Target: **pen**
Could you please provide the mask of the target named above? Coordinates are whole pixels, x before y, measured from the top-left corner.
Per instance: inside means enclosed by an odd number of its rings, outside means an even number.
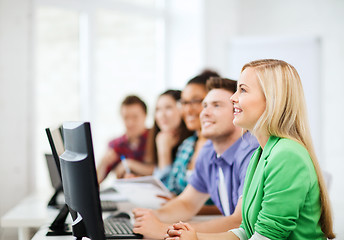
[[[123,165],[127,174],[130,174],[130,169],[126,160],[125,156],[123,155],[121,155],[120,158]]]

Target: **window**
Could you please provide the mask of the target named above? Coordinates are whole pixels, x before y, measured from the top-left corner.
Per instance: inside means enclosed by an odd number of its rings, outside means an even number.
[[[122,133],[124,129],[119,113],[119,106],[125,95],[136,94],[143,98],[149,107],[147,126],[151,127],[156,97],[168,87],[182,88],[187,80],[197,74],[204,66],[204,46],[203,1],[199,0],[184,1],[150,0],[48,0],[36,0],[35,12],[36,16],[34,44],[35,66],[35,102],[34,121],[36,133],[34,137],[36,168],[35,176],[37,189],[48,188],[48,177],[43,154],[51,151],[43,128],[54,126],[68,120],[90,121],[92,126],[93,142],[96,160],[99,161],[106,149],[108,141]]]
[[[36,182],[38,186],[50,181],[38,181],[38,179],[47,178],[47,174],[43,152],[51,152],[44,129],[47,127],[54,126],[67,119],[76,120],[80,118],[79,70],[79,14],[75,11],[61,9],[50,7],[39,7],[37,10],[36,20],[35,77],[35,123],[36,135],[34,136],[36,149],[35,155],[37,170]]]
[[[160,30],[155,18],[129,13],[99,9],[96,13],[96,20],[95,59],[95,80],[94,97],[95,103],[94,114],[92,118],[94,123],[93,128],[95,130],[93,135],[95,139],[109,139],[117,135],[121,134],[124,130],[119,113],[121,102],[127,94],[135,94],[142,98],[148,105],[150,110],[153,109],[157,95],[164,89],[164,83],[163,79],[158,79],[160,55],[158,51],[159,42],[157,36]],[[104,152],[106,145],[103,141],[94,142],[95,148],[100,149]]]
[[[164,22],[163,15],[153,13],[161,11],[156,6],[157,0],[133,0],[125,2],[123,6],[117,0],[112,7],[108,7],[111,2],[107,1],[106,6],[102,6],[102,2],[92,2],[93,6],[84,8],[84,4],[80,0],[80,6],[65,6],[57,1],[55,5],[45,6],[43,1],[36,9],[35,64],[35,99],[36,107],[35,124],[36,134],[35,138],[37,167],[36,186],[40,189],[47,187],[48,177],[43,154],[51,151],[44,131],[45,127],[52,127],[68,120],[91,121],[96,162],[104,154],[108,141],[122,133],[124,129],[119,113],[119,104],[127,94],[136,94],[142,98],[152,111],[157,95],[165,89],[164,72]],[[146,125],[151,125],[151,119]],[[127,7],[131,4],[133,8]]]

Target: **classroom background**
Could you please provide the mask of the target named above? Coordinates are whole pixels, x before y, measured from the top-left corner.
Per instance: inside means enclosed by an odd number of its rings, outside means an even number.
[[[44,128],[58,125],[67,120],[91,121],[96,162],[106,150],[107,142],[124,131],[119,112],[120,101],[128,94],[138,94],[149,106],[147,127],[152,126],[152,117],[157,96],[167,88],[182,89],[186,82],[205,68],[212,68],[223,76],[238,79],[242,64],[260,57],[276,57],[293,64],[300,73],[304,86],[313,138],[320,163],[330,180],[329,189],[334,215],[335,230],[338,239],[344,239],[344,193],[342,184],[344,180],[343,136],[344,106],[344,75],[342,71],[344,64],[344,0],[293,0],[287,1],[273,0],[118,0],[0,0],[0,212],[0,217],[27,195],[37,192],[52,191],[43,154],[50,151]],[[0,236],[11,234],[1,229]]]

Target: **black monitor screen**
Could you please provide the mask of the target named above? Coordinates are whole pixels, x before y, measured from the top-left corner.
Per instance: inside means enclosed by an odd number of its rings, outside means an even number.
[[[63,140],[60,130],[60,128],[50,129],[52,128],[46,128],[45,131],[47,135],[49,142],[51,148],[52,154],[45,154],[45,156],[50,177],[53,188],[54,186],[55,192],[49,201],[48,206],[49,207],[58,208],[62,208],[61,204],[58,203],[57,199],[59,194],[63,191],[62,187],[61,176],[59,157],[64,151]]]
[[[64,191],[66,204],[67,204],[73,219],[73,235],[79,238],[82,237],[87,237],[93,240],[101,240],[105,239],[103,223],[101,212],[98,186],[96,174],[90,125],[88,122],[65,122],[63,125],[63,132],[65,148],[65,152],[60,157],[60,164],[62,176],[62,180]]]
[[[60,128],[50,129],[52,128],[47,128],[45,129],[48,139],[52,152],[53,157],[55,160],[56,167],[60,176],[61,176],[60,168],[59,157],[64,151],[64,146],[63,139]]]

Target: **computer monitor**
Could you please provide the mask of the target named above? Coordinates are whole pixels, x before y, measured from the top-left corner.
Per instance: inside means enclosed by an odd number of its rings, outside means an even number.
[[[61,128],[62,126],[59,127],[54,129],[50,128],[47,128],[45,129],[48,139],[52,152],[53,157],[55,161],[56,166],[60,176],[61,176],[61,172],[60,167],[59,157],[64,151],[63,134],[62,136]]]
[[[93,147],[91,134],[90,123],[86,122],[65,122],[63,125],[63,132],[65,148],[65,152],[60,157],[60,163],[65,200],[73,219],[72,228],[73,226],[73,235],[78,238],[87,237],[93,240],[104,240],[105,236],[101,210],[100,205],[99,192],[94,159]]]
[[[61,127],[55,128],[46,128],[45,130],[51,148],[52,154],[45,154],[46,159],[50,177],[53,186],[55,190],[55,192],[51,198],[48,203],[48,207],[59,208],[60,212],[49,227],[48,236],[70,235],[72,234],[68,226],[65,222],[68,214],[68,208],[66,204],[60,204],[57,202],[57,198],[60,193],[63,193],[62,183],[62,179],[60,167],[59,157],[64,151],[63,140],[61,132]]]
[[[59,156],[64,152],[64,147],[62,129],[62,125],[57,128],[47,128],[45,129],[49,142],[52,151],[52,155],[50,154],[45,154],[46,159],[51,182],[55,190],[55,192],[48,204],[49,207],[58,208],[62,208],[61,204],[58,203],[57,198],[63,192],[62,185],[62,178],[61,173]],[[115,201],[107,200],[102,200],[101,205],[102,211],[117,211],[117,205]],[[100,193],[117,193],[117,191],[113,188],[107,188]]]
[[[52,155],[48,154],[45,154],[45,156],[47,163],[48,170],[52,185],[54,187],[55,191],[55,192],[48,203],[49,208],[50,207],[57,208],[61,208],[61,205],[57,203],[57,198],[59,194],[63,192],[61,178],[61,173],[59,159],[59,155],[61,155],[64,151],[63,140],[61,132],[61,127],[53,128],[46,128],[45,131],[47,135],[50,146],[51,147]]]
[[[62,192],[62,185],[61,176],[58,168],[56,164],[54,156],[51,154],[46,153],[45,156],[46,161],[50,178],[52,187],[55,189],[55,192]]]

